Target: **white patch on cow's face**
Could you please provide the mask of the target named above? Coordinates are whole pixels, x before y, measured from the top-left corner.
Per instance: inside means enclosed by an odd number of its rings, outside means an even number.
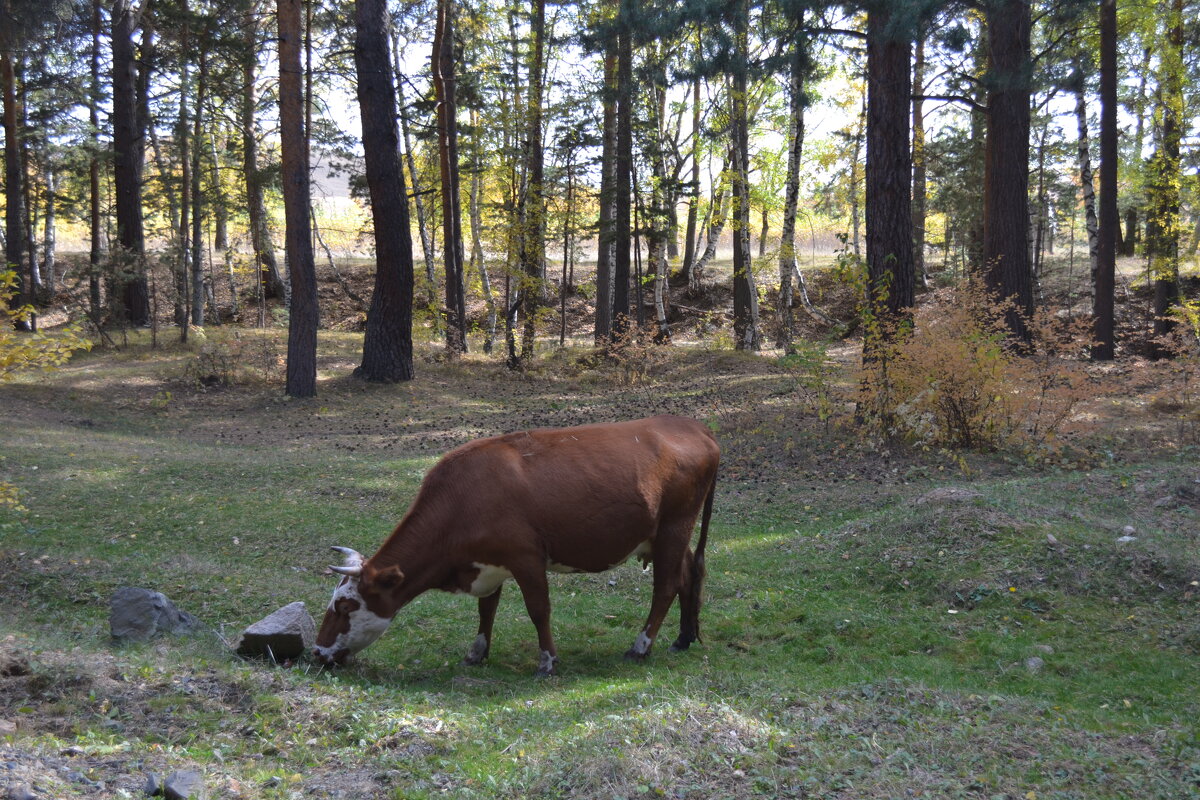
[[[644,656],[649,652],[652,645],[652,641],[643,630],[639,634],[632,648],[633,652],[640,656]]]
[[[474,562],[473,566],[480,571],[467,592],[472,596],[477,597],[487,597],[494,593],[504,581],[512,577],[512,573],[505,567]]]
[[[333,612],[340,600],[351,600],[357,607],[348,614],[348,629],[344,632],[340,633],[332,644],[326,647],[316,646],[313,651],[322,662],[329,663],[343,659],[345,653],[352,654],[362,650],[380,637],[390,625],[391,619],[379,616],[368,608],[358,589],[358,580],[348,577],[337,588],[333,594],[328,609]]]

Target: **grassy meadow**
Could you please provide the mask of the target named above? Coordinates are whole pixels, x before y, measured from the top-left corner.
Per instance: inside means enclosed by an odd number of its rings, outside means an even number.
[[[480,355],[445,363],[426,345],[412,385],[367,386],[350,379],[358,336],[323,332],[319,397],[287,402],[270,379],[282,347],[279,334],[217,334],[203,342],[151,350],[143,343],[79,356],[61,371],[0,386],[0,479],[18,486],[24,509],[0,511],[0,787],[27,784],[37,797],[139,797],[147,775],[199,768],[211,798],[641,798],[1200,798],[1200,474],[1195,449],[1179,442],[1148,406],[1130,410],[1099,398],[1088,413],[1101,421],[1075,441],[1071,456],[1033,466],[1013,455],[972,456],[965,461],[862,442],[848,426],[821,418],[811,386],[773,359],[684,346],[656,356],[649,372],[631,375],[576,350],[544,357],[528,372],[513,375]],[[428,593],[400,613],[386,636],[341,671],[237,660],[228,647],[243,627],[290,601],[303,600],[319,619],[335,582],[321,573],[337,544],[372,553],[406,509],[424,473],[444,450],[475,437],[533,426],[628,418],[665,411],[707,420],[723,443],[724,460],[709,546],[702,643],[685,653],[666,652],[679,617],[673,609],[652,658],[640,666],[622,661],[648,610],[651,576],[632,563],[607,574],[552,576],[553,623],[561,660],[559,677],[535,680],[537,642],[514,584],[505,587],[489,662],[478,668],[459,664],[475,633],[475,602],[467,597]],[[206,633],[117,647],[107,635],[107,598],[126,584],[159,590],[205,623]],[[202,389],[195,377],[217,360],[227,365],[234,385]]]

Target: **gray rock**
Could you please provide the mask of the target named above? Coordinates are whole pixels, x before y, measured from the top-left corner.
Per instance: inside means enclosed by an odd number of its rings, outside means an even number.
[[[163,792],[163,788],[160,776],[154,773],[147,774],[146,780],[143,786],[143,794],[147,796],[160,796]]]
[[[1130,535],[1124,535],[1114,540],[1118,543],[1122,544],[1126,544],[1131,542],[1136,541],[1137,537]]]
[[[31,671],[31,665],[28,657],[24,652],[16,650],[4,650],[0,652],[0,676],[8,677],[29,675]]]
[[[36,796],[28,784],[21,783],[8,785],[5,795],[6,800],[36,800]]]
[[[181,770],[173,773],[166,778],[163,787],[163,793],[167,800],[199,800],[205,796],[205,790],[202,773],[192,770]]]
[[[272,658],[277,661],[296,658],[308,652],[314,644],[316,635],[316,625],[303,602],[294,602],[283,607],[248,627],[242,634],[234,650],[242,656]]]
[[[1047,655],[1051,655],[1055,652],[1052,646],[1045,644],[1037,644],[1032,648],[1039,652]]]
[[[1044,660],[1037,656],[1033,656],[1025,660],[1025,666],[1028,671],[1035,674],[1041,671],[1045,664]]]
[[[110,603],[110,630],[113,638],[121,640],[145,641],[161,633],[188,633],[199,627],[199,622],[191,615],[180,610],[162,593],[141,588],[123,587],[113,593]]]
[[[1047,544],[1051,546],[1056,546],[1059,544],[1059,540],[1052,533],[1048,533],[1046,537]]]
[[[1138,532],[1135,527],[1131,525],[1125,525],[1122,530],[1123,535],[1131,537]]]

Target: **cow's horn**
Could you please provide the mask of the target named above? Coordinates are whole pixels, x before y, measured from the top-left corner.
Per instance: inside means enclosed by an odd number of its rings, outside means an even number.
[[[356,578],[360,576],[362,571],[363,557],[360,553],[351,548],[336,546],[332,546],[331,549],[343,554],[345,558],[345,563],[341,566],[330,566],[329,569],[334,572]]]

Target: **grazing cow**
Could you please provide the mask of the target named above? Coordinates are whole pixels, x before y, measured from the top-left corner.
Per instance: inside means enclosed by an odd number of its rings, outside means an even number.
[[[409,511],[375,555],[367,560],[350,548],[334,547],[345,556],[345,564],[330,568],[344,576],[334,592],[312,652],[325,665],[339,664],[380,637],[400,608],[430,589],[467,593],[479,599],[479,631],[464,661],[476,665],[487,657],[502,584],[508,578],[515,579],[537,631],[540,650],[538,676],[553,675],[558,660],[551,632],[547,572],[602,572],[634,556],[654,564],[652,605],[647,620],[626,657],[639,662],[647,656],[671,603],[678,594],[681,608],[680,635],[671,648],[682,650],[698,639],[705,549],[720,452],[712,432],[696,420],[665,416],[633,421],[556,429],[539,429],[474,441],[447,453],[427,475]],[[695,523],[704,510],[695,554],[689,546]]]

